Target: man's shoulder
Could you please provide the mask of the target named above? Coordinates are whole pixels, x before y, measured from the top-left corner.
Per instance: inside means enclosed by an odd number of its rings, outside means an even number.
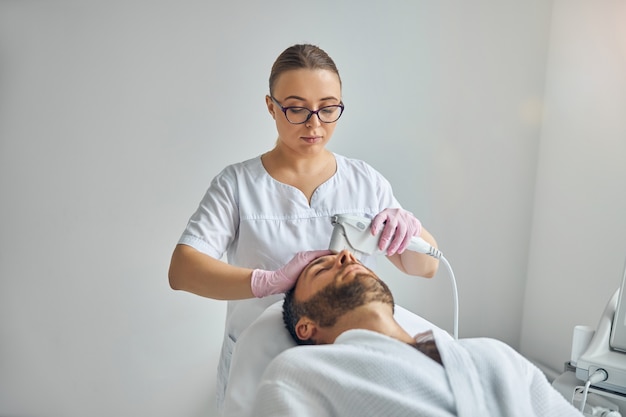
[[[333,373],[342,372],[338,369],[343,367],[344,371],[348,372],[374,359],[381,361],[387,360],[391,357],[405,356],[407,351],[412,353],[416,351],[408,345],[374,331],[359,329],[354,329],[342,333],[333,344],[296,346],[283,351],[272,360],[268,368],[279,375],[290,370],[304,371],[314,373]]]
[[[472,356],[473,360],[476,364],[485,362],[491,364],[499,363],[500,365],[507,364],[507,366],[518,366],[523,368],[527,367],[530,362],[516,350],[505,342],[497,339],[485,337],[460,339],[457,344],[462,347]]]
[[[284,375],[292,371],[300,373],[305,372],[317,373],[324,372],[323,367],[328,365],[332,366],[336,363],[342,361],[342,357],[354,355],[355,347],[350,345],[336,344],[325,344],[323,345],[306,345],[296,346],[285,350],[274,358],[267,367],[266,374]]]
[[[494,350],[507,353],[518,353],[511,346],[504,342],[500,340],[494,338],[486,337],[476,337],[474,338],[461,339],[457,342],[466,347],[471,347],[472,349],[487,350]]]
[[[293,362],[303,358],[313,358],[322,357],[332,353],[333,352],[341,352],[346,346],[334,344],[323,344],[321,345],[303,345],[295,346],[285,350],[278,355],[276,357],[272,362]]]

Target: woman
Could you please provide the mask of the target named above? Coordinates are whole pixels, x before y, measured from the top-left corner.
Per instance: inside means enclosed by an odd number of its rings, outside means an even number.
[[[334,62],[324,51],[314,45],[294,45],[283,52],[276,60],[271,71],[266,106],[276,124],[278,139],[274,148],[261,156],[227,167],[215,177],[174,250],[169,273],[170,287],[210,298],[228,300],[226,327],[218,372],[218,408],[224,395],[232,350],[239,335],[266,307],[281,299],[283,293],[291,287],[306,263],[327,251],[332,231],[331,217],[336,214],[353,214],[373,218],[371,229],[374,234],[383,228],[380,244],[381,248],[389,246],[386,253],[391,262],[407,274],[432,277],[438,268],[438,261],[426,255],[404,251],[412,236],[418,235],[436,247],[436,242],[413,215],[400,207],[387,180],[366,163],[335,154],[326,148],[344,108],[341,95],[341,80]],[[374,259],[363,259],[364,264],[371,267]],[[220,261],[226,253],[228,262]]]

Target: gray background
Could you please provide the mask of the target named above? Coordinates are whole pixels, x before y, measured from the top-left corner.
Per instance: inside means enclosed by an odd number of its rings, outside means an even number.
[[[335,59],[343,78],[346,109],[329,146],[333,151],[366,160],[390,180],[400,201],[433,233],[456,273],[460,294],[460,336],[491,336],[505,341],[542,366],[548,375],[558,375],[569,356],[574,324],[596,325],[604,306],[619,284],[626,253],[626,2],[615,0],[449,1],[317,2],[271,1],[16,1],[0,2],[0,417],[166,416],[213,416],[214,381],[225,316],[225,303],[170,290],[166,275],[173,247],[213,176],[227,164],[256,156],[274,146],[276,131],[264,103],[270,67],[276,56],[289,45],[301,42],[317,43]],[[383,259],[378,272],[388,279],[399,303],[451,331],[452,325],[452,290],[444,267],[432,281],[403,276]]]

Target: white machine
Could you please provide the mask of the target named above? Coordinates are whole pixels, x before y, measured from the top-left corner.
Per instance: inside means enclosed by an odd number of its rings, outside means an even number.
[[[592,379],[591,385],[615,393],[626,395],[626,265],[625,265],[621,286],[614,294],[607,305],[588,347],[576,361],[576,377],[584,382]]]
[[[335,215],[330,219],[334,227],[329,246],[329,250],[336,253],[346,249],[353,253],[356,258],[360,260],[365,255],[381,255],[385,253],[378,248],[382,228],[376,235],[372,235],[370,226],[372,221],[364,217],[353,215]],[[407,249],[408,250],[425,254],[441,260],[447,268],[451,279],[454,299],[454,314],[453,335],[455,339],[458,339],[458,292],[455,278],[451,267],[448,261],[438,249],[429,244],[423,239],[419,237],[413,237]]]
[[[626,410],[626,264],[625,264],[620,288],[611,297],[595,330],[587,326],[576,326],[574,331],[571,360],[565,363],[565,372],[555,379],[552,385],[567,398],[572,394],[572,403],[583,412],[584,416],[621,417]]]

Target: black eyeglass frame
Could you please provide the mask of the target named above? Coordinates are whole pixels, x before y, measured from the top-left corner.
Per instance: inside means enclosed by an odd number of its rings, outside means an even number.
[[[293,106],[283,107],[277,99],[270,95],[270,97],[274,103],[278,105],[284,114],[287,121],[292,124],[302,124],[307,123],[314,114],[318,117],[318,120],[322,123],[333,123],[337,122],[343,113],[345,107],[342,101],[339,104],[335,105],[324,106],[314,111],[306,107],[300,106]],[[336,107],[340,108],[340,113],[334,121],[328,122],[321,119],[319,115],[319,112],[330,107]],[[298,109],[307,110],[309,113],[305,120],[301,122],[292,122],[288,117],[286,112],[291,109]]]

